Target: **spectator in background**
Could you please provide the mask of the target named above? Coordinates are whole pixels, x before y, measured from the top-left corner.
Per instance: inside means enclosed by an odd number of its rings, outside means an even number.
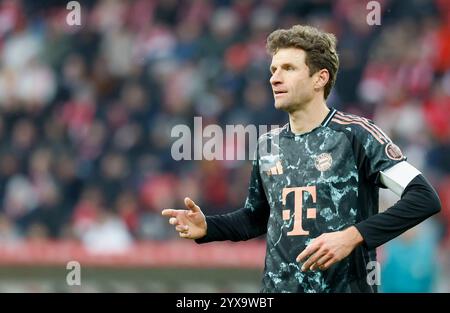
[[[401,144],[412,162],[440,189],[441,200],[446,197],[450,168],[449,100],[450,96],[449,3],[445,0],[415,1],[389,0],[380,1],[382,10],[382,27],[372,27],[365,24],[366,4],[358,0],[258,1],[156,1],[148,0],[120,1],[90,0],[82,2],[83,24],[74,28],[65,23],[67,9],[56,1],[7,0],[0,2],[0,213],[12,235],[3,238],[28,238],[29,234],[46,235],[54,238],[69,238],[78,227],[78,211],[92,185],[99,187],[110,215],[121,219],[136,240],[171,238],[172,230],[148,207],[148,199],[140,193],[150,185],[174,190],[169,201],[181,203],[186,190],[193,191],[206,187],[209,192],[205,198],[195,198],[214,213],[244,201],[249,165],[245,162],[229,161],[176,162],[170,158],[171,127],[178,124],[192,126],[193,115],[203,117],[205,127],[209,122],[218,124],[259,123],[281,125],[286,123],[284,115],[273,114],[268,87],[260,83],[267,80],[269,59],[264,51],[265,37],[272,29],[306,23],[337,33],[342,66],[337,84],[330,96],[330,106],[374,118],[393,140]],[[50,165],[36,165],[37,159],[51,159]],[[445,225],[450,225],[448,215],[443,214]],[[444,202],[443,212],[449,212],[448,202]],[[170,184],[158,179],[169,176]]]

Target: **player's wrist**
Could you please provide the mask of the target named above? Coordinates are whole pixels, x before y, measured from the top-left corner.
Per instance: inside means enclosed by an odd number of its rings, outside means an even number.
[[[204,225],[201,226],[201,232],[197,238],[195,239],[200,239],[204,237],[206,237],[207,233],[207,224],[206,219],[205,217]]]
[[[206,236],[207,234],[207,225],[205,221],[205,227],[204,225],[203,231],[200,238],[202,238]]]
[[[353,247],[357,247],[358,245],[362,244],[364,240],[362,236],[358,230],[355,226],[350,226],[350,227],[344,230],[344,232],[349,239]]]

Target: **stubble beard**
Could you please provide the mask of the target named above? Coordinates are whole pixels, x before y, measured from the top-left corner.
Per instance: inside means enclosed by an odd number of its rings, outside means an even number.
[[[292,101],[278,102],[278,105],[276,101],[275,102],[275,109],[284,111],[288,113],[291,113],[296,111],[301,105],[298,103],[293,103]]]

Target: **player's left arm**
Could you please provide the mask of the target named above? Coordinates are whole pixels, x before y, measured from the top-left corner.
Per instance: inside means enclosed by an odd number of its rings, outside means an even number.
[[[397,203],[382,213],[376,214],[361,222],[342,231],[324,234],[314,239],[310,245],[298,256],[297,261],[302,262],[307,260],[302,267],[302,270],[328,269],[330,266],[348,256],[358,245],[363,244],[370,249],[375,248],[392,239],[421,222],[432,215],[438,213],[441,208],[440,201],[436,192],[419,170],[407,162],[403,161],[380,173],[380,180],[383,185],[401,197]]]
[[[384,171],[380,171],[380,180],[382,184],[401,197],[397,203],[381,213],[374,215],[354,226],[363,238],[363,244],[369,249],[373,249],[398,236],[441,210],[441,204],[437,193],[425,177],[414,167],[406,161],[403,161]]]

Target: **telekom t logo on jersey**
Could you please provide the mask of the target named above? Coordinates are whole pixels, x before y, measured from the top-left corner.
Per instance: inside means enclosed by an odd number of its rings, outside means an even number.
[[[289,236],[308,235],[309,231],[304,230],[302,224],[303,195],[304,192],[308,192],[312,197],[313,202],[316,203],[316,186],[306,186],[304,187],[296,187],[284,188],[282,192],[282,200],[283,206],[286,206],[286,198],[289,193],[294,192],[294,222],[293,229],[286,234]],[[316,219],[316,208],[307,208],[306,214],[306,218],[311,219]],[[291,216],[291,210],[287,209],[282,211],[282,216],[283,220],[289,220]]]

